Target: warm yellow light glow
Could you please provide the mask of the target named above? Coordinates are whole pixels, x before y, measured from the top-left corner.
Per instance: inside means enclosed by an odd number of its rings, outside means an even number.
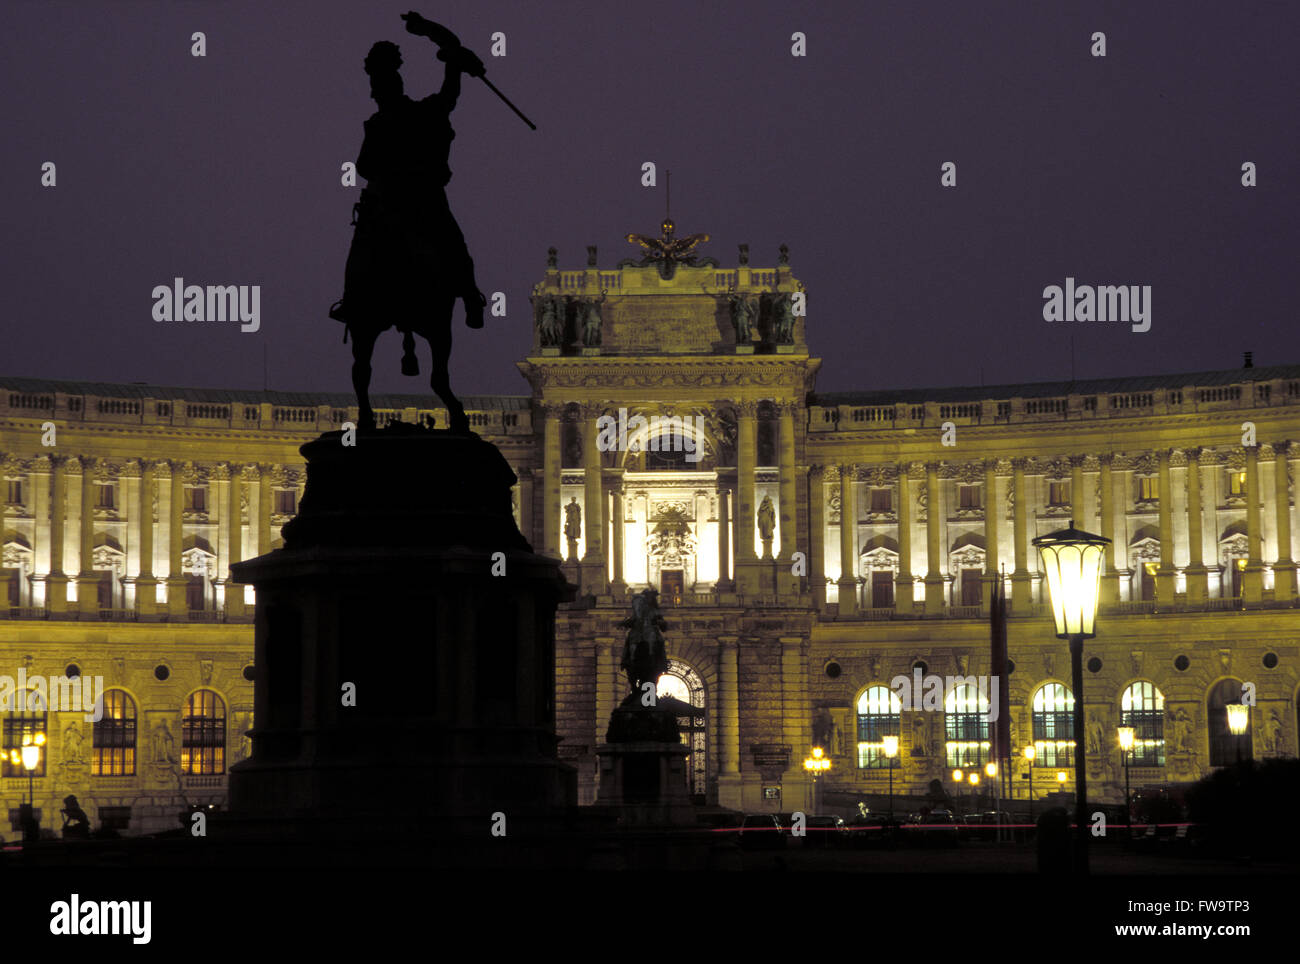
[[[1246,732],[1249,724],[1249,709],[1245,704],[1238,703],[1226,705],[1229,730],[1233,736],[1241,736]]]
[[[1118,728],[1118,737],[1121,748],[1127,752],[1131,750],[1133,746],[1135,735],[1135,729],[1130,726],[1122,726]]]
[[[30,771],[36,769],[39,764],[41,750],[40,746],[33,743],[27,743],[22,747],[21,752],[22,764],[24,768]]]
[[[988,777],[993,778],[997,776],[997,763],[990,761],[985,765],[985,772]]]
[[[41,746],[45,744],[46,740],[45,734],[43,732],[39,732],[35,735],[34,742],[37,746]]]
[[[953,780],[958,783],[962,782],[963,778],[963,771],[960,769],[954,769],[952,775]]]
[[[1144,570],[1148,576],[1155,576],[1157,567],[1155,562],[1144,563]]]
[[[1067,775],[1065,771],[1057,771],[1057,779],[1059,783],[1064,784],[1067,779]]]
[[[898,747],[898,736],[887,735],[882,738],[883,746],[883,751],[887,758],[892,758],[897,755]]]
[[[1031,763],[1033,762],[1036,756],[1036,750],[1035,746],[1031,744],[1024,747],[1022,752],[1025,759]]]
[[[831,760],[824,756],[824,750],[820,747],[813,747],[811,751],[811,756],[803,761],[804,769],[815,774],[829,770],[831,767]]]
[[[1247,561],[1245,558],[1240,558],[1236,560],[1237,569],[1245,571],[1244,570],[1246,567]]]
[[[980,777],[978,771],[972,771],[969,775],[968,779],[970,784],[974,786],[978,785],[980,781]]]
[[[1110,540],[1071,527],[1036,539],[1032,541],[1040,553],[1044,573],[1047,579],[1057,634],[1061,639],[1075,636],[1092,637],[1099,596],[1100,583],[1105,547]]]

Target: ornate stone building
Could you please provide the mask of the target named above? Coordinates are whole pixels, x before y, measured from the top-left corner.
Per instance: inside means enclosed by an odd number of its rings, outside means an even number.
[[[1186,783],[1243,753],[1258,758],[1296,755],[1300,687],[1292,441],[1300,438],[1300,365],[1081,382],[816,394],[819,361],[807,353],[805,293],[782,252],[775,267],[720,267],[672,237],[670,223],[643,261],[561,270],[554,253],[533,295],[534,349],[520,365],[531,395],[465,398],[474,429],[498,446],[517,472],[517,520],[537,549],[560,557],[581,594],[558,618],[557,712],[562,756],[578,768],[581,801],[595,800],[597,743],[626,687],[619,665],[629,593],[653,585],[668,616],[670,669],[660,689],[695,707],[684,719],[694,791],[704,799],[747,810],[808,808],[812,802],[802,761],[816,743],[832,758],[827,801],[884,793],[889,779],[881,736],[900,735],[893,787],[902,795],[988,758],[976,694],[958,681],[937,712],[900,708],[888,688],[896,675],[980,676],[989,674],[988,594],[1001,577],[1010,600],[1008,681],[1014,746],[1036,745],[1036,765],[1015,764],[1014,795],[1072,787],[1069,657],[1054,635],[1031,539],[1070,523],[1111,538],[1098,634],[1085,651],[1090,795],[1119,801],[1124,780],[1114,730],[1125,722],[1139,731],[1130,774],[1134,787]],[[10,713],[5,748],[43,727],[50,749],[33,787],[47,827],[70,791],[90,813],[138,832],[172,826],[179,805],[222,802],[227,767],[244,753],[252,706],[252,590],[229,583],[229,563],[272,549],[302,490],[299,444],[357,415],[349,396],[166,388],[0,378],[0,467],[3,471],[0,674],[103,676],[108,723],[92,724],[69,712]],[[418,395],[377,398],[380,420],[446,419]],[[1246,738],[1228,735],[1224,706],[1243,697],[1255,699]],[[0,789],[11,812],[27,792],[26,772],[7,764]]]

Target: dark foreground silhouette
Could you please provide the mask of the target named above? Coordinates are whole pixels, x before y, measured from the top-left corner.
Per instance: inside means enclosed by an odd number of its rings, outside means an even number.
[[[482,328],[485,299],[475,280],[474,267],[462,232],[450,210],[444,189],[452,174],[447,162],[454,133],[449,120],[460,93],[461,73],[482,78],[485,66],[449,30],[414,13],[402,15],[409,33],[428,38],[440,48],[437,56],[447,64],[441,90],[417,102],[404,94],[399,47],[385,40],[374,44],[364,62],[378,109],[365,123],[365,135],[356,170],[368,181],[354,210],[355,233],[346,266],[344,297],[331,308],[330,316],[346,324],[353,350],[352,382],[358,398],[361,428],[375,427],[369,396],[372,356],[378,335],[395,326],[404,334],[403,374],[418,375],[413,334],[428,341],[432,354],[431,386],[448,410],[451,431],[469,432],[465,409],[451,390],[448,366],[452,344],[451,323],[455,300],[463,300],[469,328]]]

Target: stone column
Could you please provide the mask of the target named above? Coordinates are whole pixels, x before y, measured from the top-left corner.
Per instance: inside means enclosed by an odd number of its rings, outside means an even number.
[[[259,556],[270,552],[273,539],[272,521],[273,505],[272,483],[274,467],[270,465],[258,465],[257,470],[257,548]]]
[[[720,771],[718,781],[718,801],[720,806],[741,809],[742,799],[742,782],[740,772],[740,743],[738,653],[738,636],[720,636],[719,641],[719,708],[717,716],[717,727]]]
[[[93,553],[95,486],[94,459],[82,459],[80,516],[79,520],[80,538],[78,588],[78,611],[84,616],[97,614],[99,609],[98,587],[100,575],[94,569]]]
[[[172,463],[171,470],[168,535],[169,543],[169,566],[167,582],[167,611],[170,616],[184,618],[188,613],[188,604],[186,590],[187,583],[182,570],[184,487],[184,469],[181,463]]]
[[[825,508],[826,502],[823,465],[810,466],[808,486],[809,528],[809,584],[814,608],[820,612],[825,610],[826,597],[825,570]]]
[[[735,584],[731,575],[730,557],[731,551],[730,544],[731,502],[729,489],[723,481],[719,480],[717,487],[718,511],[718,538],[719,578],[716,588],[719,593],[735,591]]]
[[[226,565],[218,570],[225,583],[225,611],[228,618],[241,619],[245,616],[244,585],[233,582],[229,567],[243,559],[242,533],[242,503],[243,465],[231,465],[229,469],[228,498],[225,508],[227,558]]]
[[[605,498],[602,474],[602,460],[598,445],[599,430],[598,419],[602,412],[601,405],[583,405],[582,413],[584,430],[583,456],[584,460],[584,472],[586,541],[582,569],[584,591],[597,595],[605,595],[608,591],[605,562],[604,541]]]
[[[927,574],[925,578],[925,616],[941,616],[945,610],[945,582],[941,567],[941,531],[943,503],[938,473],[938,462],[928,462],[926,466],[927,506]]]
[[[153,575],[154,553],[154,514],[153,493],[156,472],[154,462],[142,459],[138,500],[134,513],[138,519],[140,560],[138,574],[136,578],[136,612],[143,617],[152,617],[157,611],[156,591],[157,581]]]
[[[541,509],[543,520],[543,542],[538,552],[561,560],[565,557],[560,543],[561,535],[560,519],[561,511],[561,422],[562,406],[548,405],[544,407],[543,475]]]
[[[67,499],[67,457],[51,457],[52,471],[52,487],[50,497],[49,560],[46,596],[46,608],[55,613],[67,612],[67,589],[68,577],[64,571],[66,507]]]
[[[794,420],[795,403],[783,402],[778,405],[779,420],[778,424],[779,438],[779,492],[780,560],[783,565],[785,575],[789,577],[793,552],[799,548],[797,541],[797,508],[795,455],[796,451]]]
[[[533,504],[534,492],[534,474],[531,468],[521,468],[518,473],[519,481],[519,494],[520,528],[523,535],[530,545],[537,545],[538,534],[534,527],[534,508]]]
[[[602,637],[594,639],[594,659],[596,674],[594,683],[595,715],[596,730],[592,745],[603,744],[613,711],[617,706],[621,698],[618,687],[618,664],[621,654],[616,652],[617,642],[614,637]]]
[[[50,490],[51,457],[44,455],[31,458],[29,480],[32,492],[32,506],[34,531],[32,584],[34,593],[30,604],[34,607],[45,604],[48,594],[48,578],[50,571]]]
[[[1201,498],[1201,484],[1199,459],[1201,450],[1198,446],[1186,450],[1187,462],[1187,507],[1188,521],[1189,563],[1186,573],[1186,593],[1189,606],[1202,606],[1208,597],[1208,573],[1203,560],[1203,510]]]
[[[1013,610],[1023,615],[1031,603],[1031,577],[1027,567],[1028,552],[1027,489],[1025,482],[1025,471],[1027,460],[1023,458],[1012,459],[1013,470],[1014,504],[1013,516],[1015,568],[1012,575],[1012,604]]]
[[[903,462],[898,464],[898,493],[897,512],[898,518],[899,572],[896,578],[895,609],[898,614],[908,615],[912,613],[914,608],[914,580],[911,549],[912,535],[912,498],[910,488],[910,463]]]
[[[1273,443],[1275,458],[1275,478],[1276,522],[1278,555],[1273,567],[1274,575],[1274,599],[1278,601],[1290,601],[1297,591],[1296,569],[1292,553],[1291,514],[1289,484],[1289,440]]]
[[[783,805],[810,813],[814,802],[811,798],[812,788],[801,763],[811,749],[808,730],[810,724],[810,710],[806,694],[806,660],[803,654],[803,639],[799,637],[781,637],[781,706],[783,742],[791,747],[790,766],[783,776]],[[824,748],[833,754],[834,748]]]
[[[1073,525],[1079,529],[1087,529],[1087,521],[1085,494],[1083,479],[1083,465],[1085,460],[1083,456],[1070,456],[1071,470],[1071,506]]]
[[[1176,569],[1174,562],[1174,545],[1172,519],[1173,499],[1170,466],[1170,450],[1162,447],[1158,452],[1158,522],[1161,545],[1161,559],[1156,575],[1157,605],[1164,610],[1172,605],[1174,597]]]
[[[857,515],[855,494],[854,465],[839,465],[841,506],[840,519],[840,546],[841,574],[838,581],[839,593],[839,615],[851,616],[857,613],[856,519]]]
[[[992,590],[1000,577],[999,564],[999,517],[996,484],[996,459],[989,459],[984,462],[984,512],[985,518],[986,568],[983,591],[983,605],[986,612],[992,607]]]
[[[1116,567],[1114,540],[1115,535],[1113,495],[1114,489],[1112,470],[1112,457],[1108,452],[1099,456],[1100,466],[1099,478],[1100,492],[1100,535],[1109,540],[1104,551],[1104,570],[1102,578],[1100,600],[1101,604],[1115,604],[1119,599],[1119,588],[1121,576]]]
[[[1246,446],[1245,450],[1247,494],[1246,503],[1246,515],[1248,550],[1248,557],[1242,580],[1242,607],[1258,607],[1262,601],[1263,581],[1263,566],[1259,510],[1260,493],[1257,446]]]
[[[757,590],[755,537],[756,425],[758,404],[754,401],[737,402],[738,426],[735,550],[737,591],[742,595],[753,595]]]
[[[611,591],[618,601],[626,595],[627,585],[624,579],[625,521],[623,481],[620,477],[612,486],[613,502],[613,510],[611,523],[612,533],[612,572]]]

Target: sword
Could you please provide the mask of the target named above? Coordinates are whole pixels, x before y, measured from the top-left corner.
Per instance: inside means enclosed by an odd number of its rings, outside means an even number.
[[[491,91],[497,95],[519,118],[525,122],[530,129],[537,130],[536,126],[489,80],[488,80],[484,74],[479,77],[488,87]]]

